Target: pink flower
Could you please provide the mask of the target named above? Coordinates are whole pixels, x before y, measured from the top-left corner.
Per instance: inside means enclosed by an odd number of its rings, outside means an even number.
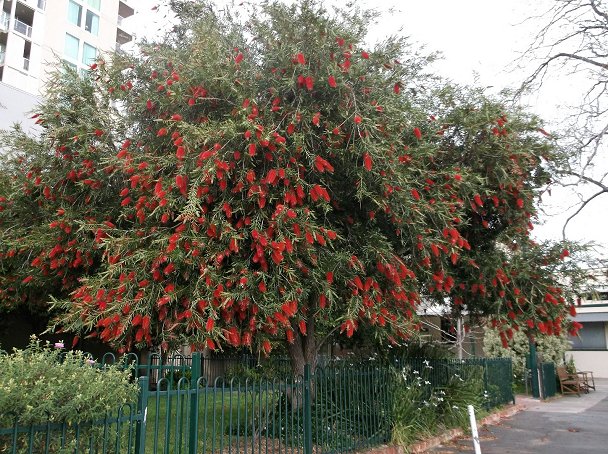
[[[65,346],[63,342],[61,341],[59,342],[54,343],[54,348],[57,349],[63,349]]]

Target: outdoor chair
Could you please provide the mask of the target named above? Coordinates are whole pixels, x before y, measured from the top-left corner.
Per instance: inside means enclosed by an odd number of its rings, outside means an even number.
[[[558,378],[560,383],[561,393],[565,395],[568,394],[575,394],[580,397],[581,391],[588,392],[588,390],[585,386],[583,381],[578,374],[574,374],[568,373],[565,366],[557,366],[557,372]]]
[[[576,373],[581,379],[583,383],[583,386],[588,393],[591,388],[595,391],[595,384],[594,380],[593,371],[576,371]]]

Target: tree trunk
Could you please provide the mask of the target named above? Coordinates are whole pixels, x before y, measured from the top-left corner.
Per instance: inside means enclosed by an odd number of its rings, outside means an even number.
[[[292,370],[294,378],[300,377],[304,377],[304,365],[309,364],[311,369],[311,373],[314,373],[317,363],[318,349],[317,340],[315,337],[315,322],[312,318],[307,321],[307,335],[302,335],[296,325],[293,327],[295,334],[293,343],[287,345],[291,363]]]
[[[313,318],[307,321],[307,335],[303,335],[293,327],[295,334],[293,343],[287,345],[291,363],[293,378],[295,382],[301,384],[304,376],[304,370],[306,364],[310,365],[310,371],[313,375],[317,365],[318,343],[315,337],[315,326]],[[290,400],[292,410],[296,410],[302,407],[303,403],[303,387],[297,385],[292,388],[288,388],[286,392],[286,397]],[[311,396],[314,401],[314,387],[311,382]]]

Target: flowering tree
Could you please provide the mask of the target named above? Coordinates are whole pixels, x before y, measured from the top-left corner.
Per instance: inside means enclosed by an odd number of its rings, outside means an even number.
[[[52,299],[58,327],[95,337],[124,349],[191,344],[198,348],[245,347],[268,353],[277,340],[285,340],[296,374],[308,363],[315,365],[317,352],[326,337],[340,332],[349,337],[364,323],[390,342],[406,339],[416,330],[416,307],[422,298],[435,298],[499,320],[511,316],[500,289],[515,279],[509,271],[511,253],[494,254],[506,240],[526,242],[538,188],[545,183],[541,162],[549,150],[532,119],[480,96],[447,90],[428,90],[433,81],[422,73],[426,60],[410,51],[405,41],[394,37],[370,50],[363,41],[371,15],[343,10],[332,15],[308,0],[290,7],[275,3],[264,4],[243,23],[236,16],[216,14],[208,4],[174,1],[181,23],[163,43],[143,45],[141,56],[114,55],[93,65],[87,79],[68,71],[58,74],[37,117],[43,131],[35,138],[16,131],[5,136],[4,145],[12,154],[0,203],[1,300],[5,306]],[[553,306],[530,298],[529,308],[511,320],[515,323],[564,321],[565,301]],[[498,280],[492,292],[480,291],[487,281]]]

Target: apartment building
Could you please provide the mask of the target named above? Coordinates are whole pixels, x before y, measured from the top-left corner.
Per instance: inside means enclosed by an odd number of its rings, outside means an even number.
[[[84,73],[101,51],[109,52],[120,48],[133,39],[133,34],[128,30],[129,19],[135,12],[131,4],[132,0],[0,0],[0,107],[3,111],[0,115],[0,129],[10,125],[10,120],[22,122],[26,106],[30,107],[35,99],[42,94],[49,73],[61,59],[75,69]],[[15,111],[15,106],[21,105],[19,99],[23,99],[23,109],[19,112]]]
[[[582,327],[577,336],[570,337],[572,349],[565,355],[568,359],[572,356],[578,369],[593,371],[596,377],[608,378],[608,269],[590,270],[594,291],[580,296],[577,300],[577,313],[573,320],[581,323]]]

